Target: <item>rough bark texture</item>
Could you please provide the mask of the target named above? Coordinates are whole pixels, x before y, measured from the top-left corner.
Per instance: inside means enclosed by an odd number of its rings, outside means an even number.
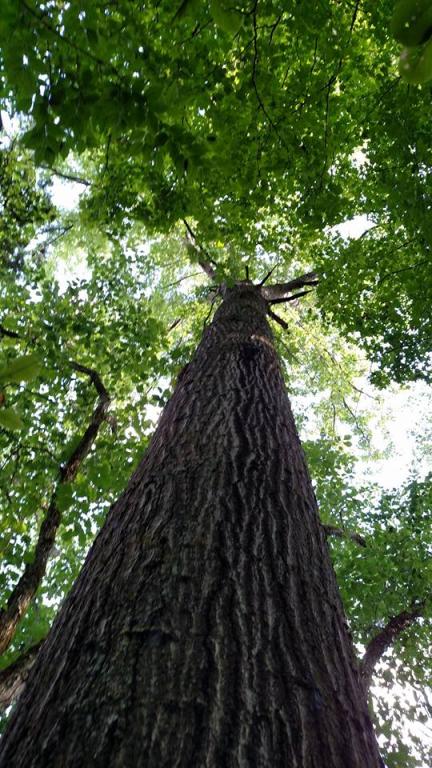
[[[378,768],[381,764],[316,504],[266,319],[266,303],[257,287],[242,285],[228,291],[191,364],[180,375],[176,391],[163,414],[149,450],[119,501],[114,505],[42,650],[1,745],[1,768],[120,768],[226,767],[311,768]]]
[[[6,710],[19,696],[24,688],[29,672],[35,661],[42,645],[44,641],[43,640],[32,646],[7,667],[0,671],[0,712]]]

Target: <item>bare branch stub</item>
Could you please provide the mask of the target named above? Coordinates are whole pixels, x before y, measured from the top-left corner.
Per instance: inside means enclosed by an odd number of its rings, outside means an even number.
[[[263,286],[268,280],[271,276],[274,271],[278,265],[277,263],[265,276],[261,282],[259,283],[258,284],[259,287]]]
[[[375,667],[382,657],[385,652],[399,635],[410,626],[422,615],[426,601],[422,600],[412,605],[409,609],[401,612],[389,620],[382,630],[379,631],[369,642],[360,664],[360,671],[365,689],[368,690]]]
[[[269,307],[267,311],[268,315],[276,322],[286,331],[289,327],[288,323],[282,318],[274,312]]]

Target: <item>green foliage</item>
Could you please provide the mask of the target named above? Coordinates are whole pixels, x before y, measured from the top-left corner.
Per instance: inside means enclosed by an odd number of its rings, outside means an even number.
[[[110,6],[94,0],[82,0],[67,6],[7,2],[1,25],[0,97],[28,115],[24,143],[34,151],[36,162],[52,166],[73,151],[81,154],[91,182],[82,204],[84,220],[122,238],[135,221],[142,222],[149,234],[169,231],[184,217],[194,220],[198,238],[211,252],[222,242],[225,273],[237,278],[241,259],[248,258],[251,266],[261,252],[276,254],[288,270],[292,267],[294,249],[320,268],[324,277],[320,291],[323,311],[332,310],[332,319],[345,333],[361,326],[361,342],[378,366],[383,383],[394,376],[401,380],[430,375],[426,347],[430,342],[430,274],[424,269],[418,276],[423,286],[413,299],[405,262],[427,264],[430,258],[430,173],[430,142],[431,102],[427,90],[409,89],[398,79],[394,60],[395,44],[389,33],[393,2],[363,4],[261,1],[251,7],[227,2],[182,2],[175,13],[170,2],[147,4],[144,10],[125,0]],[[368,214],[379,228],[384,240],[364,242],[365,259],[373,266],[373,278],[361,286],[358,273],[359,250],[328,238],[326,228],[359,214]],[[372,311],[366,313],[350,295],[366,290]],[[415,257],[398,244],[413,243]],[[421,340],[413,342],[413,333],[421,333]],[[334,293],[342,293],[336,306]]]
[[[277,342],[316,486],[323,521],[367,537],[366,549],[348,539],[332,541],[331,547],[356,643],[363,644],[393,615],[425,595],[430,582],[430,478],[391,494],[357,485],[354,457],[369,450],[369,412],[360,406],[359,386],[371,363],[371,381],[383,388],[389,383],[431,378],[432,321],[430,87],[407,84],[397,75],[397,46],[390,30],[393,0],[361,3],[261,0],[251,4],[227,0],[140,3],[79,0],[68,3],[4,0],[0,17],[0,106],[16,119],[18,137],[3,141],[0,153],[0,549],[5,563],[0,579],[1,605],[29,558],[61,468],[85,430],[98,396],[89,378],[73,370],[73,360],[96,370],[113,399],[112,421],[104,426],[73,483],[58,487],[56,497],[64,518],[43,585],[2,665],[45,634],[110,504],[121,491],[144,450],[158,410],[165,403],[218,301],[198,263],[210,259],[215,268],[215,283],[251,277],[257,283],[273,267],[272,280],[283,281],[315,268],[321,276],[317,295],[278,310],[289,330],[275,326]],[[429,3],[399,2],[392,22],[393,33],[404,45],[422,45],[409,58],[406,80],[425,83],[430,74]],[[398,640],[389,662],[410,685],[424,682],[430,618],[423,619]],[[54,179],[78,177],[83,190],[78,210],[58,212],[48,196]],[[381,727],[388,728],[386,754],[389,765],[400,766],[418,758],[403,755],[404,745],[386,713],[378,711]],[[362,238],[342,238],[336,226],[359,215],[374,226]],[[185,240],[185,219],[196,234],[196,247]],[[27,360],[27,375],[16,369]]]
[[[432,8],[429,0],[401,0],[396,3],[391,21],[391,31],[395,39],[406,46],[401,52],[399,62],[399,71],[402,77],[406,82],[417,85],[426,83],[432,79],[432,47],[428,42],[432,34]]]
[[[327,449],[323,478],[318,473],[317,492],[321,503],[321,515],[324,521],[361,533],[368,544],[364,548],[349,540],[330,539],[332,554],[339,585],[355,643],[363,649],[371,638],[379,632],[391,618],[425,599],[423,615],[398,637],[374,675],[373,704],[378,733],[382,735],[381,744],[386,764],[391,768],[399,768],[402,751],[406,750],[405,767],[428,765],[430,757],[430,740],[407,735],[410,723],[429,717],[421,692],[427,693],[432,671],[430,648],[432,624],[431,601],[432,570],[432,522],[430,512],[432,501],[432,475],[421,482],[413,478],[399,489],[377,495],[378,488],[353,488],[351,479],[352,461],[342,462]],[[395,698],[388,699],[382,691],[398,692]],[[334,495],[329,495],[326,487],[329,482]],[[405,685],[405,692],[399,688]]]
[[[432,45],[428,43],[420,48],[406,48],[402,50],[399,62],[399,72],[406,82],[416,85],[427,83],[432,77]]]
[[[23,355],[9,361],[0,367],[0,382],[13,382],[30,381],[37,377],[41,368],[41,364],[38,355],[34,354],[27,355]]]
[[[11,430],[18,430],[22,429],[24,425],[20,417],[14,409],[10,408],[4,408],[0,410],[0,426],[6,429]]]
[[[391,31],[397,41],[407,46],[415,46],[420,45],[428,40],[432,34],[432,8],[429,0],[400,0],[396,3],[391,20]]]
[[[55,210],[47,194],[46,185],[36,183],[36,170],[29,154],[23,152],[21,148],[13,144],[0,150],[0,205],[2,213],[0,224],[0,241],[1,261],[13,267],[19,267],[22,261],[25,248],[34,235],[37,227],[52,220],[55,215]]]

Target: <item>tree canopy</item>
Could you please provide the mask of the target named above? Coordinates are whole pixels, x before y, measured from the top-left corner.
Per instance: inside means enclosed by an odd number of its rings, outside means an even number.
[[[284,282],[313,271],[320,283],[308,295],[274,308],[277,343],[305,440],[307,454],[355,642],[365,646],[397,616],[418,611],[392,646],[384,677],[410,682],[424,715],[425,658],[430,640],[430,477],[415,477],[393,493],[353,482],[352,472],[359,453],[368,451],[368,420],[376,405],[358,408],[360,376],[378,387],[430,379],[432,342],[431,203],[431,86],[407,84],[398,70],[400,43],[390,31],[393,1],[265,0],[237,3],[230,0],[159,2],[76,0],[5,0],[0,21],[0,97],[5,129],[0,154],[1,240],[0,329],[0,439],[2,444],[1,605],[5,606],[26,565],[35,563],[35,546],[43,520],[55,509],[57,522],[47,572],[1,663],[4,667],[44,637],[57,607],[71,583],[111,501],[118,495],[149,440],[156,407],[163,405],[218,301],[215,285],[249,277],[258,283],[273,269],[272,279]],[[421,744],[404,756],[404,737],[380,700],[377,714],[384,726],[387,765],[421,765]],[[360,238],[344,237],[338,225],[358,217],[364,226]],[[60,205],[73,183],[82,189],[79,205],[68,211]],[[53,194],[55,180],[61,180],[61,196]],[[68,473],[78,450],[80,464]]]

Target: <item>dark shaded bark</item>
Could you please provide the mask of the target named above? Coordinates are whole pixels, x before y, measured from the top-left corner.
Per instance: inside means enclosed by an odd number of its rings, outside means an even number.
[[[83,768],[265,767],[272,768],[377,768],[381,764],[317,508],[266,318],[267,304],[257,287],[242,284],[227,292],[192,361],[180,375],[174,395],[166,407],[148,451],[121,498],[115,503],[39,656],[1,746],[1,768]]]

